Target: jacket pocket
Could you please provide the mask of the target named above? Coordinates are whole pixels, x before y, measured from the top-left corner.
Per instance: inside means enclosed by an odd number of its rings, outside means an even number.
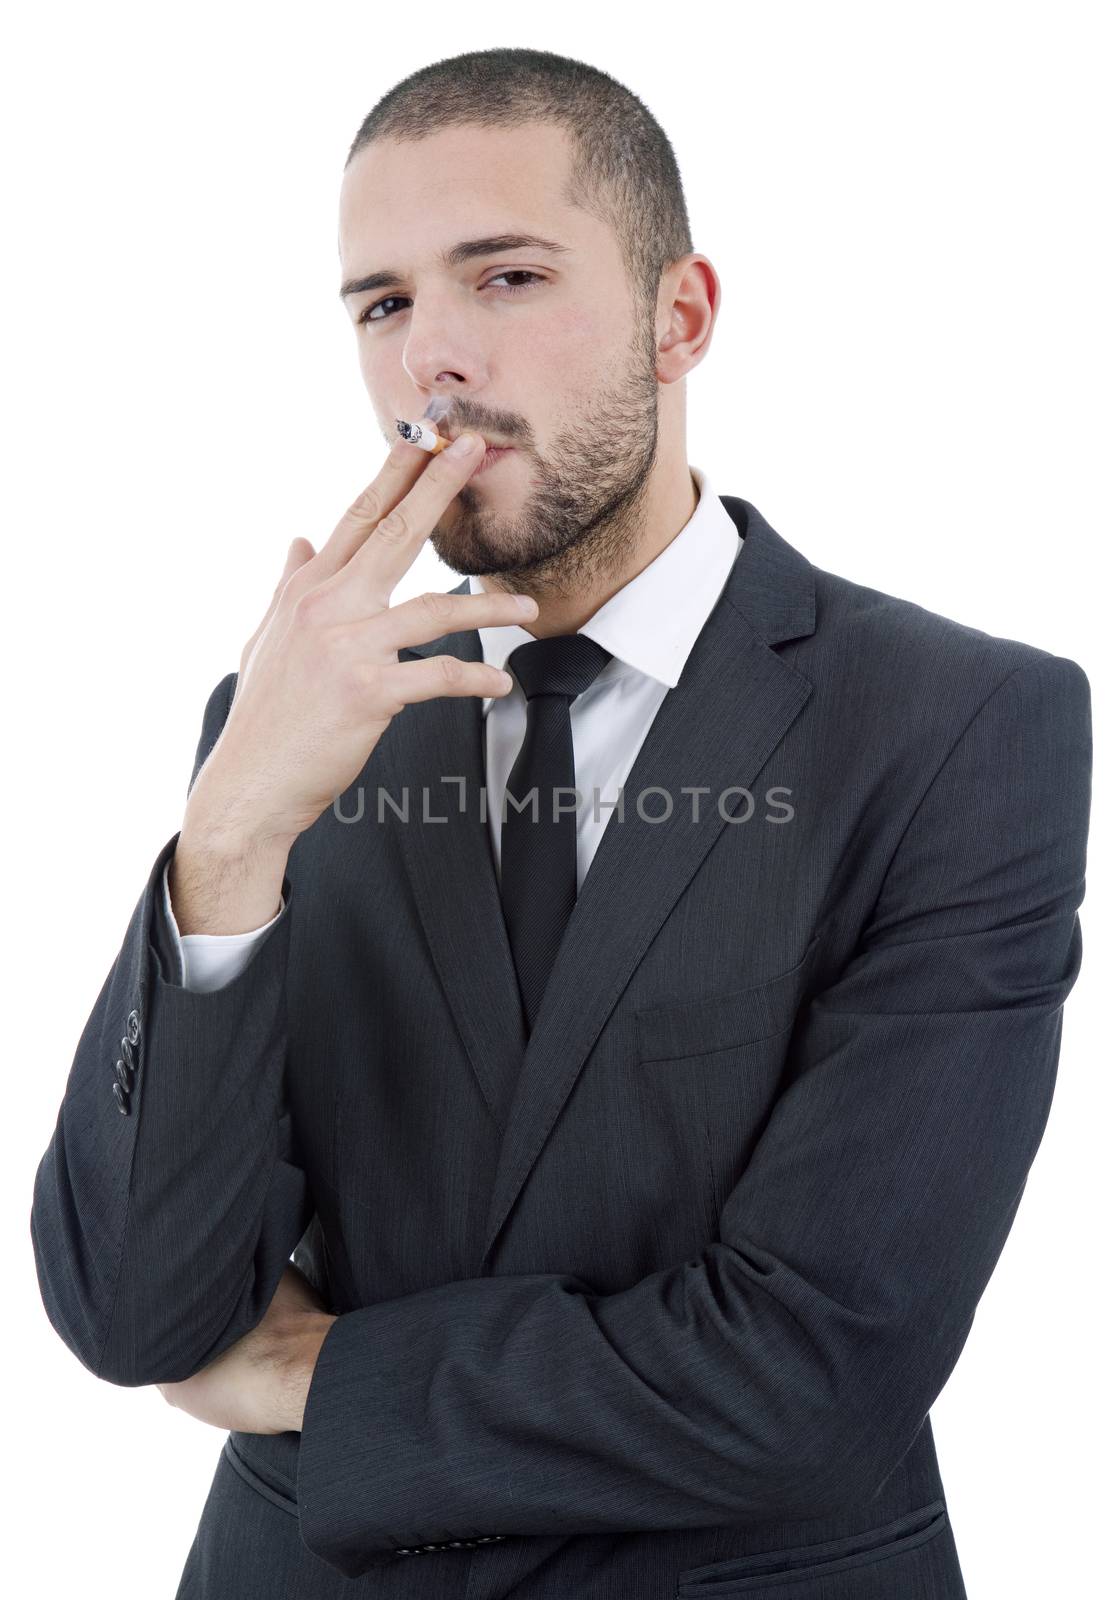
[[[234,1446],[231,1440],[228,1436],[223,1446],[223,1453],[230,1465],[246,1484],[267,1500],[297,1518],[299,1514],[298,1504],[295,1499],[271,1485],[252,1468]]]
[[[666,1060],[697,1055],[757,1042],[787,1030],[792,1025],[809,973],[809,966],[819,941],[819,935],[814,935],[797,965],[759,985],[643,1008],[635,1013],[639,1062]]]
[[[810,1579],[814,1597],[830,1591],[816,1588],[818,1581],[849,1569],[898,1558],[942,1534],[947,1524],[945,1501],[939,1499],[882,1525],[853,1535],[813,1545],[755,1553],[682,1571],[678,1575],[677,1600],[705,1600],[715,1596],[738,1597],[775,1590],[775,1600],[782,1600],[783,1586]],[[883,1588],[882,1593],[907,1594],[913,1592],[900,1575],[897,1588]]]

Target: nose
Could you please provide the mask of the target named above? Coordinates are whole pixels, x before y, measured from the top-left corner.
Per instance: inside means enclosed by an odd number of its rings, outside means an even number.
[[[409,325],[401,356],[404,370],[418,392],[426,394],[471,392],[485,387],[489,376],[484,354],[474,348],[460,321],[449,315],[441,316],[432,308],[426,316],[421,316],[414,307],[409,314]]]

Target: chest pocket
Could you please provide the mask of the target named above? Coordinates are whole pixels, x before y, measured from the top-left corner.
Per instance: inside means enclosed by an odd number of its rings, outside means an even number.
[[[797,965],[759,985],[644,1008],[635,1013],[639,1062],[652,1062],[695,1056],[757,1042],[786,1031],[793,1023],[809,976],[819,937],[815,934]]]

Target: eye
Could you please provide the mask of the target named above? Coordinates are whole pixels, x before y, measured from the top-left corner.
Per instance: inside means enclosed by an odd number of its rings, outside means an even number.
[[[399,296],[390,296],[370,305],[357,319],[360,324],[387,320],[397,313],[393,311],[381,311],[382,308],[407,298]],[[526,269],[507,269],[507,271],[495,275],[484,287],[489,287],[497,282],[499,278],[527,278],[537,282],[546,281],[542,275],[534,273]],[[533,285],[526,283],[498,289],[498,293],[509,296],[525,292]]]

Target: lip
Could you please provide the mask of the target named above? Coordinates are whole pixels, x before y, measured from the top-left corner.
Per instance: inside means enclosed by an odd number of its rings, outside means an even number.
[[[497,447],[488,445],[483,457],[467,481],[472,481],[474,477],[487,470],[495,463],[504,457],[514,453],[514,447]]]

